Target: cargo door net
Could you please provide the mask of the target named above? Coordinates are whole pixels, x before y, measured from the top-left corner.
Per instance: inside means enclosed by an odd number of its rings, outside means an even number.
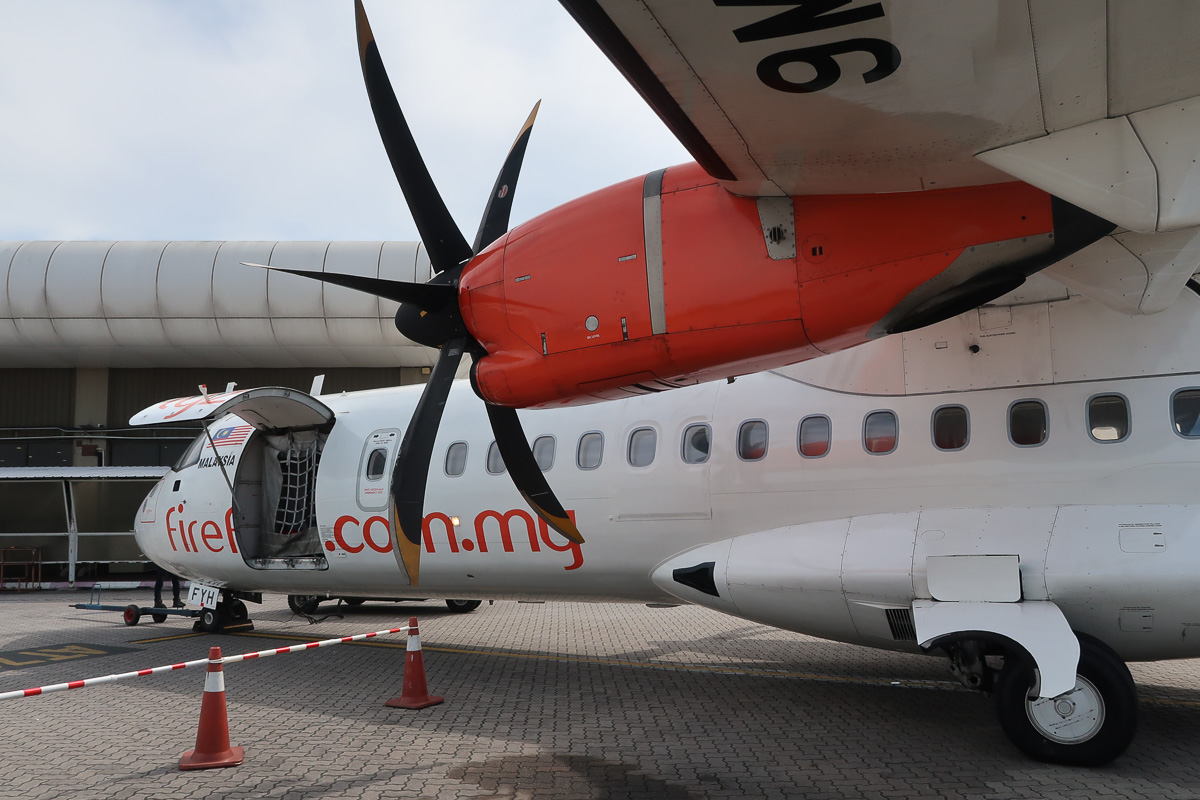
[[[252,438],[238,470],[237,487],[240,514],[236,530],[247,564],[262,569],[323,569],[327,567],[316,525],[315,490],[320,458],[327,435],[317,430],[286,430],[273,433],[264,433]]]

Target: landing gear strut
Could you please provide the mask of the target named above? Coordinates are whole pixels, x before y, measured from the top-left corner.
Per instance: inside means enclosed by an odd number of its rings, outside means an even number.
[[[1080,766],[1101,766],[1118,757],[1132,741],[1136,728],[1137,706],[1136,688],[1127,667],[1114,652],[1102,643],[1085,635],[1080,635],[1080,660],[1074,689],[1055,698],[1030,697],[1034,682],[1033,670],[1025,659],[1008,656],[994,688],[1000,724],[1007,736],[1023,752],[1039,761]]]

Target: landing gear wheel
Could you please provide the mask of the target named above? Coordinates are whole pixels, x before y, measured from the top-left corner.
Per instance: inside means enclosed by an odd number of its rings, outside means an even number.
[[[152,613],[151,617],[154,623],[164,623],[167,619],[168,615],[160,613]]]
[[[138,624],[141,616],[141,609],[135,604],[130,604],[123,610],[123,617],[124,623],[128,626],[134,626]]]
[[[1078,766],[1101,766],[1118,757],[1132,741],[1136,727],[1137,705],[1136,688],[1126,665],[1105,645],[1089,637],[1080,636],[1081,655],[1074,689],[1058,697],[1041,699],[1029,697],[1033,682],[1033,672],[1027,661],[1013,657],[1007,659],[996,685],[997,710],[1002,730],[1020,750],[1039,761]]]
[[[226,605],[226,612],[230,621],[235,623],[244,622],[248,617],[248,610],[244,602],[236,598],[229,601]]]
[[[360,606],[365,602],[365,598],[343,598],[343,601],[349,606]]]
[[[480,606],[482,601],[478,600],[447,599],[445,602],[449,610],[454,613],[468,613],[473,611]]]
[[[320,597],[316,595],[288,595],[288,606],[294,613],[304,615],[310,615],[316,612],[320,603]]]
[[[216,633],[220,631],[223,623],[223,615],[218,608],[205,608],[201,610],[199,618],[199,625],[204,632],[211,633]]]

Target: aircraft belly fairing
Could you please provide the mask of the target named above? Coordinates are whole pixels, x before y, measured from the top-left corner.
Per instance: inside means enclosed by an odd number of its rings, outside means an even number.
[[[1189,566],[1200,560],[1200,522],[1195,507],[1180,505],[956,508],[864,516],[801,524],[748,534],[689,550],[660,564],[653,573],[654,583],[683,601],[796,632],[868,646],[913,651],[930,643],[912,609],[917,602],[1051,603],[1061,610],[1072,630],[1101,638],[1125,660],[1200,657],[1200,637],[1187,635],[1200,619],[1200,577]],[[994,572],[1012,568],[1016,594],[984,595],[978,574],[971,577],[976,594],[966,598],[930,580],[934,564],[944,573],[956,556],[961,571],[973,560],[988,562]]]

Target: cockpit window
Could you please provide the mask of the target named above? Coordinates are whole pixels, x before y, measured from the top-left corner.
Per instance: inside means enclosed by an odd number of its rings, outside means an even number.
[[[187,468],[196,464],[199,460],[202,448],[207,439],[206,435],[202,432],[190,445],[173,467],[174,472],[179,472]]]

